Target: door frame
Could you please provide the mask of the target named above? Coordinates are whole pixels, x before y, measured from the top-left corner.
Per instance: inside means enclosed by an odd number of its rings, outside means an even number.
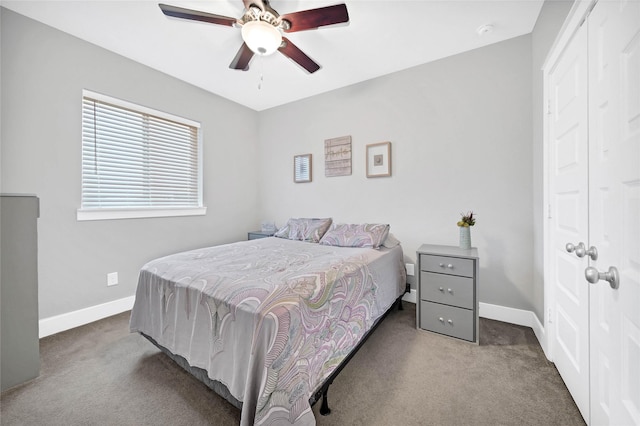
[[[551,322],[554,314],[551,309],[555,304],[555,291],[551,274],[551,256],[552,252],[550,218],[551,211],[550,182],[549,176],[550,170],[550,143],[550,104],[551,98],[549,93],[550,75],[556,64],[575,34],[597,2],[599,0],[576,0],[573,5],[542,66],[543,77],[543,201],[542,205],[543,229],[544,307],[544,337],[543,348],[546,356],[550,361],[554,361],[554,352],[555,332]]]

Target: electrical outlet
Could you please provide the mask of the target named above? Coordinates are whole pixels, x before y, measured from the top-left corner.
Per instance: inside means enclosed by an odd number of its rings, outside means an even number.
[[[107,286],[113,286],[118,284],[118,274],[117,272],[107,273]]]
[[[415,272],[414,271],[414,264],[408,263],[405,264],[406,268],[407,275],[412,276],[414,276]]]

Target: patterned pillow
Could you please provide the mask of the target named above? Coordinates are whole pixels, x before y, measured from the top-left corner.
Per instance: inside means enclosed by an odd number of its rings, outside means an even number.
[[[325,245],[347,247],[368,247],[377,249],[385,240],[389,231],[389,224],[364,224],[334,224],[323,236],[319,243]]]
[[[287,239],[304,241],[317,243],[323,236],[331,224],[333,219],[329,218],[319,219],[315,218],[290,218],[285,226],[278,231],[274,236]]]

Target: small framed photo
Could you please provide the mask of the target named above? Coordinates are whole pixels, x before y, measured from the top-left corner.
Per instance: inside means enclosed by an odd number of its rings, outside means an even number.
[[[381,142],[383,143],[370,144],[366,146],[366,170],[367,178],[378,177],[386,177],[391,176],[391,142]]]
[[[298,155],[294,156],[294,183],[304,183],[312,181],[312,154],[306,154],[302,155]]]

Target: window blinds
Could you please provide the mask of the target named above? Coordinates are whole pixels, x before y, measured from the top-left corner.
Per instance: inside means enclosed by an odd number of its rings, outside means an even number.
[[[162,117],[163,113],[154,115],[148,109],[122,102],[127,107],[84,94],[83,98],[82,141],[82,209],[174,208],[197,207],[202,206],[199,149],[199,125],[195,123],[181,123],[179,118],[173,119]]]

